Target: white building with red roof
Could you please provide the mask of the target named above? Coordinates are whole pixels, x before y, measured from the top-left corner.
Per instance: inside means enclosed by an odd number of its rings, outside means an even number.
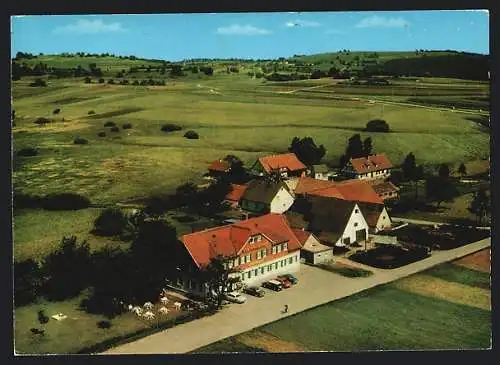
[[[351,158],[344,168],[343,173],[346,177],[352,178],[370,180],[385,180],[390,177],[391,170],[393,166],[388,157],[384,154],[379,154],[366,157],[355,158]]]
[[[286,154],[271,155],[260,157],[255,163],[250,170],[254,175],[261,176],[269,175],[276,171],[280,172],[281,176],[287,178],[305,176],[307,168],[297,157],[294,153],[284,153]]]
[[[177,286],[194,294],[202,296],[206,295],[206,289],[201,272],[215,257],[224,257],[227,261],[228,268],[232,271],[231,276],[240,277],[243,284],[250,285],[256,285],[284,273],[292,273],[298,271],[300,267],[300,255],[301,243],[293,231],[284,215],[272,213],[225,226],[217,227],[184,235],[181,240],[190,258],[189,263],[185,269],[180,271],[176,282]]]

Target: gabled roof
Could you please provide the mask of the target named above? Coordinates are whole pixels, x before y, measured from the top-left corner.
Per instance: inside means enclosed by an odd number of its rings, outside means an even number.
[[[302,246],[301,250],[312,252],[314,253],[328,251],[332,250],[332,248],[328,246],[321,244],[312,233],[303,230],[299,230],[295,229],[293,230],[297,237],[298,237],[300,236],[299,241],[300,239],[304,240],[302,242],[301,240]],[[315,240],[307,242],[307,241],[312,235],[315,239]]]
[[[306,166],[300,161],[294,153],[285,153],[287,154],[272,155],[261,157],[259,158],[259,162],[267,173],[269,173],[273,170],[285,168],[289,171],[296,171],[305,170]]]
[[[317,196],[309,196],[307,200],[310,204],[307,212],[293,213],[294,222],[296,222],[297,228],[303,228],[314,233],[319,238],[327,242],[335,243],[344,231],[353,211],[357,205],[355,202],[340,199]],[[300,220],[307,222],[307,227],[300,227]]]
[[[225,199],[234,202],[239,202],[245,191],[247,187],[247,185],[245,185],[231,184],[231,191],[226,195]]]
[[[386,193],[391,193],[399,191],[400,189],[391,182],[387,180],[387,182],[378,183],[376,184],[372,184],[372,187],[377,194],[380,195]]]
[[[227,172],[229,170],[230,170],[231,165],[228,161],[220,159],[212,162],[208,168],[209,172],[210,171]]]
[[[181,239],[196,265],[200,268],[209,264],[211,259],[220,255],[224,257],[230,257],[238,255],[244,248],[249,237],[257,234],[261,234],[273,243],[288,242],[288,251],[293,251],[301,248],[301,244],[293,232],[285,216],[278,214],[271,213],[269,214],[239,222],[235,224],[213,228],[185,235]]]
[[[270,204],[277,194],[281,188],[283,188],[288,191],[288,187],[284,182],[280,182],[276,183],[264,180],[254,180],[249,183],[243,194],[241,198],[250,201],[262,203],[266,204]]]
[[[358,205],[369,227],[373,228],[376,227],[379,218],[384,209],[384,205],[365,203],[359,203]]]
[[[384,169],[388,169],[393,167],[391,162],[385,154],[372,155],[372,156],[350,159],[350,163],[352,164],[354,170],[358,173],[364,173],[382,170]]]
[[[319,180],[307,177],[301,177],[296,187],[295,194],[305,194],[313,196],[320,196],[340,199],[361,202],[366,202],[378,204],[383,204],[383,201],[370,184],[369,182],[358,179],[354,179],[338,182]]]

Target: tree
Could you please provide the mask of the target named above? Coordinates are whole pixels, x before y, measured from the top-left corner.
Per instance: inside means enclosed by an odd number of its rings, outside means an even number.
[[[319,163],[326,153],[326,149],[323,145],[317,146],[313,139],[310,137],[301,138],[297,137],[294,137],[288,150],[296,155],[299,160],[303,162],[307,166],[311,166]]]
[[[454,199],[457,194],[457,190],[455,186],[451,180],[437,176],[430,176],[426,181],[426,191],[427,199],[433,200],[437,202],[437,208],[439,209],[441,202],[450,202]]]
[[[231,185],[228,178],[223,177],[219,177],[216,182],[210,185],[204,190],[199,193],[197,199],[198,203],[201,203],[204,208],[206,209],[208,214],[211,215],[225,208],[223,203],[227,195],[230,191]]]
[[[371,137],[368,137],[364,140],[363,145],[363,155],[367,157],[371,155],[373,151],[372,141]]]
[[[133,274],[134,280],[128,284],[138,300],[149,300],[154,299],[164,286],[166,277],[172,277],[177,274],[176,268],[179,262],[183,257],[182,245],[177,239],[177,234],[175,228],[165,221],[159,220],[144,220],[140,225],[137,238],[133,241],[130,248],[131,260],[131,265],[130,269]]]
[[[92,83],[92,82],[91,78],[87,76],[86,78],[85,76],[84,82],[85,84],[89,84]]]
[[[458,173],[463,177],[468,174],[467,173],[467,172],[465,164],[462,162],[459,167],[458,169]]]
[[[363,149],[363,142],[362,142],[360,134],[356,134],[354,135],[348,139],[348,143],[345,154],[347,158],[347,161],[352,158],[356,158],[363,157],[364,154]]]
[[[182,70],[182,67],[183,66],[174,64],[174,65],[171,66],[170,75],[172,77],[184,76],[184,74]]]
[[[440,165],[438,174],[439,174],[440,177],[444,179],[448,179],[450,176],[450,170],[448,166],[448,165],[443,163],[443,164]]]
[[[47,84],[43,79],[37,78],[34,82],[30,83],[30,86],[33,87],[46,87],[47,85]]]
[[[127,223],[127,219],[125,214],[121,210],[113,208],[108,208],[101,213],[94,221],[94,228],[93,233],[97,235],[104,236],[117,236],[122,234]]]
[[[192,183],[187,182],[177,187],[175,195],[175,200],[181,205],[194,206],[198,201],[198,190],[196,186]]]
[[[44,261],[43,266],[43,270],[48,279],[44,286],[44,294],[51,300],[62,300],[74,297],[80,293],[88,284],[88,278],[87,271],[90,266],[90,251],[89,246],[85,240],[78,245],[76,236],[72,236],[68,238],[63,237],[57,250],[47,256]]]
[[[379,119],[375,119],[368,122],[365,130],[371,132],[384,132],[386,133],[390,131],[390,129],[388,123],[384,120]]]
[[[481,189],[475,193],[473,198],[468,209],[471,213],[475,214],[480,225],[483,221],[483,219],[487,217],[487,215],[491,213],[491,200],[487,195],[485,189]]]
[[[230,182],[235,183],[241,183],[245,181],[247,177],[247,174],[245,170],[243,162],[237,157],[233,155],[228,155],[223,159],[228,162],[229,162],[230,166],[230,169],[228,175]]]
[[[41,288],[43,284],[43,276],[39,264],[32,259],[29,259],[14,263],[14,303],[16,307],[26,305],[34,302],[41,293]]]
[[[100,78],[99,81],[100,85],[101,84],[105,82],[105,79],[104,78]]]
[[[232,285],[241,280],[240,276],[231,275],[236,271],[229,268],[229,264],[235,257],[223,257],[219,255],[210,260],[210,263],[202,269],[202,277],[208,288],[208,300],[213,302],[219,309],[222,305],[222,302],[226,293],[231,289]]]
[[[403,162],[402,167],[404,178],[408,181],[413,181],[415,185],[415,198],[418,199],[418,185],[419,181],[423,178],[424,173],[423,172],[423,166],[416,166],[416,160],[414,155],[411,151],[405,158]]]

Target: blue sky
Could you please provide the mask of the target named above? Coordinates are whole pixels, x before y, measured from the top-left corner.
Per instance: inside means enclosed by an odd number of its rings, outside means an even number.
[[[19,51],[50,54],[65,52],[113,53],[119,55],[135,55],[139,57],[164,59],[172,61],[193,58],[252,58],[256,59],[286,57],[296,54],[306,54],[336,51],[342,49],[365,51],[400,51],[420,49],[448,49],[489,54],[489,15],[487,11],[476,10],[472,11],[423,11],[361,12],[247,13],[166,14],[122,15],[45,15],[12,17],[11,55]]]

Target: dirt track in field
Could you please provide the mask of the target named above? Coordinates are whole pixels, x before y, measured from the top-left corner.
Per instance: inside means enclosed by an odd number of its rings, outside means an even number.
[[[238,341],[248,346],[259,348],[263,349],[268,352],[302,352],[306,350],[296,345],[295,343],[286,341],[272,335],[259,331],[252,331],[252,332],[240,335],[237,338]]]
[[[454,264],[458,265],[475,270],[483,272],[491,273],[490,249],[485,249],[464,257],[460,259],[453,262]]]

